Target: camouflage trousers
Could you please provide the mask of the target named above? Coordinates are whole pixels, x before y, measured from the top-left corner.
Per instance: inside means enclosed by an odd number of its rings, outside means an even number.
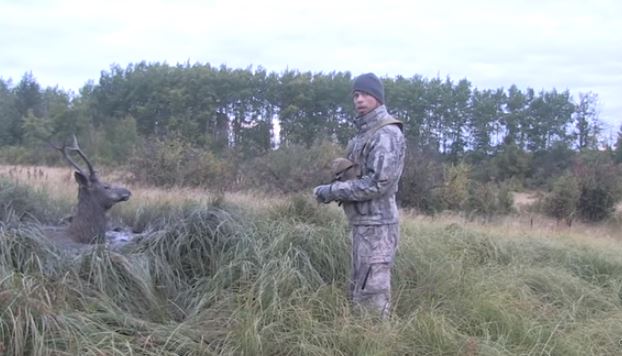
[[[350,294],[354,307],[376,314],[383,318],[388,317],[391,305],[391,271],[399,238],[399,224],[390,224],[386,225],[352,225],[352,272],[350,284]]]

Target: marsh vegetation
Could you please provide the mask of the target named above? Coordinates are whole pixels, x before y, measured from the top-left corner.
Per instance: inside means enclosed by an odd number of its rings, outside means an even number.
[[[112,217],[141,233],[142,238],[115,250],[100,244],[79,254],[70,253],[45,238],[41,227],[56,224],[75,204],[76,192],[68,169],[32,167],[1,167],[0,190],[0,353],[8,355],[463,355],[614,355],[622,352],[622,235],[615,226],[575,224],[571,227],[528,213],[481,221],[457,214],[422,216],[403,210],[402,235],[394,277],[394,309],[389,320],[382,323],[351,311],[345,292],[349,256],[346,220],[336,206],[319,206],[306,195],[269,196],[258,193],[212,194],[200,189],[174,188],[163,189],[132,186],[133,199],[112,209]],[[102,173],[114,181],[115,172]]]

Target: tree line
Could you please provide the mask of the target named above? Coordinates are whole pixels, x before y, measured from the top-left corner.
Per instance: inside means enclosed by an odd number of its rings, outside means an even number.
[[[41,88],[32,74],[28,73],[13,87],[9,81],[0,80],[0,146],[24,144],[36,131],[55,133],[113,126],[129,118],[135,120],[138,134],[145,137],[152,136],[180,135],[190,142],[218,151],[225,149],[241,149],[259,155],[275,146],[274,120],[278,120],[280,126],[279,139],[282,144],[309,144],[328,137],[344,145],[352,133],[353,112],[350,91],[352,77],[349,72],[316,73],[287,70],[281,73],[268,72],[262,68],[233,69],[225,66],[215,67],[208,64],[180,65],[142,62],[125,67],[112,66],[109,71],[103,71],[97,84],[90,82],[75,95],[55,88]],[[391,113],[404,122],[409,143],[423,149],[436,151],[456,161],[468,154],[481,159],[493,154],[504,145],[513,144],[520,149],[533,152],[547,150],[559,144],[576,149],[597,148],[601,126],[597,114],[597,96],[593,93],[582,93],[574,99],[568,91],[520,89],[513,85],[506,89],[477,89],[467,80],[396,76],[384,79],[388,107]]]
[[[87,148],[95,147],[99,158],[110,164],[124,164],[139,156],[138,165],[151,164],[155,156],[170,166],[150,168],[155,173],[179,171],[177,159],[202,157],[206,174],[217,172],[228,182],[239,181],[240,168],[246,161],[257,171],[275,168],[265,174],[267,182],[292,173],[282,162],[305,161],[304,154],[333,156],[339,149],[318,150],[317,146],[329,144],[342,148],[354,133],[354,114],[350,91],[352,76],[349,72],[316,73],[287,70],[278,73],[259,68],[237,69],[207,64],[177,64],[139,62],[123,67],[114,65],[102,73],[97,83],[90,81],[76,93],[63,91],[55,87],[42,88],[31,73],[26,73],[18,83],[0,79],[0,158],[16,161],[46,160],[46,155],[36,151],[41,137],[62,139],[76,133]],[[403,122],[412,166],[423,167],[406,173],[405,182],[412,181],[403,191],[412,190],[416,201],[413,205],[421,207],[433,200],[420,198],[457,173],[468,172],[468,178],[484,183],[512,180],[523,186],[546,187],[553,179],[569,172],[584,152],[599,152],[611,161],[622,162],[622,134],[615,148],[602,145],[602,124],[598,117],[598,97],[594,92],[581,93],[575,98],[568,91],[521,89],[512,84],[509,88],[479,89],[466,79],[428,78],[417,75],[409,78],[401,76],[384,78],[388,111]],[[196,166],[187,166],[188,175],[194,175],[192,182],[202,182],[196,176]],[[290,191],[303,187],[298,184],[286,189]],[[290,181],[303,182],[302,175]],[[174,183],[183,183],[184,179],[176,177]],[[309,160],[309,167],[320,168]],[[157,182],[171,181],[166,176]],[[271,156],[282,163],[270,162]]]

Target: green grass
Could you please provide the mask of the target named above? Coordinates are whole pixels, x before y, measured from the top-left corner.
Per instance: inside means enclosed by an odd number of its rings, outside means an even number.
[[[44,238],[36,222],[46,217],[43,210],[31,220],[22,221],[7,209],[0,222],[0,352],[9,355],[442,355],[616,355],[622,353],[622,247],[619,243],[590,243],[588,239],[552,238],[535,234],[514,237],[458,224],[447,224],[404,218],[393,282],[394,311],[385,323],[352,312],[345,293],[349,264],[349,247],[346,221],[336,207],[319,206],[304,196],[295,196],[259,210],[225,200],[144,206],[140,212],[120,209],[118,218],[131,225],[139,225],[144,237],[135,243],[113,251],[101,247],[76,255],[60,250]],[[27,189],[18,196],[31,197]],[[23,198],[24,206],[35,203]],[[5,202],[13,196],[5,192]]]

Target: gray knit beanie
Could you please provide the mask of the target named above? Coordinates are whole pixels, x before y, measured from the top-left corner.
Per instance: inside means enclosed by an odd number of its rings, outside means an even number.
[[[384,87],[381,81],[375,74],[371,73],[365,73],[355,78],[353,82],[352,88],[352,92],[357,91],[361,91],[373,96],[381,103],[379,104],[384,104]]]

